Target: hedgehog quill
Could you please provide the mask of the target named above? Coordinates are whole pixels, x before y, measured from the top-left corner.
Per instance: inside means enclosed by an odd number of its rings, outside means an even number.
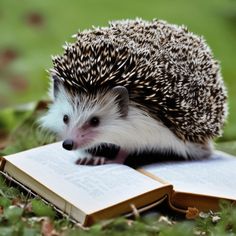
[[[90,164],[94,165],[114,162],[123,163],[129,154],[147,151],[157,151],[174,153],[186,159],[200,159],[209,157],[212,151],[212,140],[222,134],[222,130],[227,114],[227,93],[221,76],[219,63],[214,59],[211,51],[204,39],[188,31],[186,27],[174,25],[160,20],[145,21],[141,19],[110,22],[108,27],[95,28],[77,33],[75,42],[64,45],[64,55],[53,57],[53,67],[50,71],[53,103],[49,108],[48,112],[40,121],[43,127],[55,133],[64,140],[63,147],[68,150],[84,149],[85,159],[78,163],[83,164]],[[113,144],[119,146],[119,151],[113,161],[103,157],[94,156],[87,151],[91,148],[97,148],[103,144]]]

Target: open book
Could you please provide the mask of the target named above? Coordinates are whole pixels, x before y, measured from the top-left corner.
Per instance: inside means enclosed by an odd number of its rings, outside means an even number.
[[[124,165],[114,164],[110,164],[99,166],[80,166],[74,164],[78,157],[78,153],[66,151],[61,147],[61,143],[55,143],[4,157],[1,160],[1,170],[7,173],[24,185],[31,189],[79,222],[86,226],[103,219],[107,219],[122,214],[132,211],[131,204],[138,208],[147,206],[167,196],[171,208],[185,210],[189,207],[195,207],[201,210],[217,209],[220,198],[236,201],[236,158],[226,154],[218,153],[214,155],[210,159],[201,161],[169,162],[158,163],[144,166],[142,169],[136,170]]]

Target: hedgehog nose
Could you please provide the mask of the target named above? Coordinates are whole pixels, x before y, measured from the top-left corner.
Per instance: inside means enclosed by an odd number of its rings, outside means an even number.
[[[62,145],[64,149],[69,150],[69,151],[73,149],[74,144],[73,140],[69,139],[68,139],[64,141]]]

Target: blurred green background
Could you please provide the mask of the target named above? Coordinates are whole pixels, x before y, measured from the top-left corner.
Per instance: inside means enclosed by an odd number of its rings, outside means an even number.
[[[213,51],[216,58],[221,62],[222,68],[222,73],[229,92],[229,99],[230,115],[226,126],[224,135],[220,140],[236,140],[236,85],[235,81],[236,75],[236,0],[197,0],[193,1],[187,0],[121,0],[117,1],[109,0],[72,0],[68,1],[64,0],[51,1],[41,0],[0,0],[0,119],[0,131],[4,129],[12,129],[19,117],[13,115],[12,107],[17,105],[39,100],[47,96],[48,78],[47,74],[45,70],[52,66],[51,59],[51,55],[62,53],[62,46],[65,41],[73,41],[70,36],[78,31],[93,26],[105,26],[109,20],[140,17],[148,20],[153,18],[164,19],[171,23],[186,25],[190,30],[199,35],[203,35]]]

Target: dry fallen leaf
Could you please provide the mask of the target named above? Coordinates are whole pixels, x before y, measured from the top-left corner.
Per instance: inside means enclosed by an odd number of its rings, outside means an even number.
[[[33,27],[41,27],[43,25],[44,21],[43,15],[41,13],[37,12],[29,12],[26,17],[26,20],[27,24]]]
[[[175,223],[173,222],[172,221],[167,218],[169,217],[161,216],[158,221],[158,222],[165,223],[168,225],[172,225]]]
[[[214,216],[212,216],[212,222],[215,223],[217,223],[220,219],[221,221],[221,217],[216,215]]]
[[[208,218],[210,214],[209,213],[201,212],[199,213],[199,217],[204,219]]]
[[[199,210],[197,208],[193,207],[188,207],[188,209],[186,213],[186,219],[196,219],[199,215]]]
[[[49,218],[45,217],[42,221],[41,228],[41,232],[43,236],[52,236],[56,234],[53,234],[54,230],[54,226],[52,222]]]
[[[0,206],[0,215],[2,215],[4,210],[2,206]]]

